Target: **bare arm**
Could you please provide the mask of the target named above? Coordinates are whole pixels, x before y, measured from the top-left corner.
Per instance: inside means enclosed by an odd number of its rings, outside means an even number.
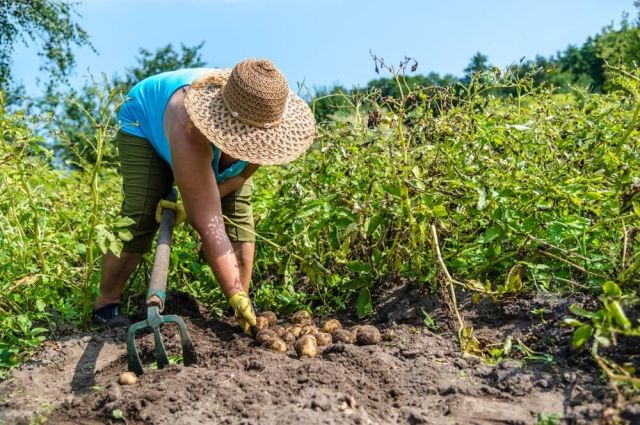
[[[167,132],[170,141],[174,175],[184,203],[188,218],[190,222],[201,238],[207,259],[225,295],[230,298],[235,294],[243,290],[241,284],[236,256],[226,233],[221,209],[220,196],[213,172],[211,168],[212,152],[210,144],[195,127],[189,132],[181,119],[183,125],[171,125]]]
[[[218,183],[218,187],[220,198],[224,198],[224,197],[240,188],[251,176],[257,169],[260,166],[256,164],[248,164],[244,171],[239,175],[231,178],[219,184]]]

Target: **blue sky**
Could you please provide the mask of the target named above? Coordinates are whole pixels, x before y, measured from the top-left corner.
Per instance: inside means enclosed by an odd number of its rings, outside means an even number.
[[[417,58],[421,74],[431,71],[461,75],[471,56],[478,51],[488,55],[492,64],[503,67],[517,61],[524,56],[551,55],[571,44],[580,44],[607,24],[618,25],[625,10],[634,17],[636,13],[632,0],[450,0],[444,1],[422,0],[172,0],[85,0],[75,7],[80,16],[76,18],[89,34],[98,54],[85,48],[77,50],[77,67],[71,85],[80,86],[90,72],[95,75],[117,73],[132,65],[140,46],[152,50],[168,43],[194,45],[204,41],[203,58],[212,67],[229,67],[248,57],[269,58],[284,72],[293,88],[302,80],[310,88],[342,84],[348,87],[365,84],[376,76],[369,50],[395,64],[406,55]],[[18,47],[14,59],[14,77],[27,87],[28,93],[35,93],[39,62],[33,48]]]

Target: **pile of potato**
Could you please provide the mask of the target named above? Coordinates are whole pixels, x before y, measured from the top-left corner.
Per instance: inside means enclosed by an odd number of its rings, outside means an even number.
[[[343,328],[340,322],[335,319],[327,320],[319,329],[308,311],[299,311],[292,315],[289,324],[285,326],[279,325],[277,317],[273,312],[268,311],[258,314],[254,333],[257,344],[271,350],[284,353],[288,351],[289,345],[293,346],[298,357],[316,357],[319,346],[325,346],[334,343],[356,343],[360,345],[369,345],[378,344],[381,339],[380,331],[372,325],[355,326],[348,330]]]

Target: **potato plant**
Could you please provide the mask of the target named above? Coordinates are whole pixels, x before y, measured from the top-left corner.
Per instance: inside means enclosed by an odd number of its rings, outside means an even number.
[[[344,97],[341,110],[349,110],[319,125],[316,145],[300,160],[280,168],[262,166],[254,180],[254,201],[258,238],[254,278],[254,297],[259,305],[286,314],[309,307],[323,314],[354,308],[361,318],[376,312],[371,291],[378,282],[393,276],[432,288],[445,287],[451,304],[462,290],[472,293],[475,301],[485,296],[504,303],[528,291],[605,293],[606,307],[612,298],[624,310],[638,303],[634,289],[640,280],[638,250],[640,163],[638,156],[640,71],[611,68],[611,84],[619,89],[604,95],[576,89],[570,94],[558,94],[552,87],[534,85],[531,76],[519,76],[512,68],[504,72],[496,69],[477,76],[466,85],[409,88],[403,81],[402,68],[393,75],[402,95],[393,99],[374,90]],[[121,201],[120,176],[111,164],[85,163],[72,169],[60,168],[49,148],[36,134],[43,117],[1,109],[0,118],[0,369],[14,367],[48,335],[58,335],[79,325],[97,288],[100,251],[118,248],[120,239],[128,237],[117,217]],[[210,269],[198,256],[198,240],[192,229],[184,225],[176,229],[169,283],[191,294],[219,313],[226,307]],[[128,287],[123,301],[125,308],[134,311],[132,297],[145,292],[147,270],[143,265]],[[95,149],[111,149],[109,115],[94,117],[101,139],[90,138]],[[471,354],[487,356],[474,341],[472,330],[459,319],[461,349]],[[596,336],[597,324],[582,320],[577,338]],[[334,332],[333,341],[352,338],[348,330]],[[103,93],[107,105],[118,97],[116,93]],[[610,323],[625,330],[634,329],[613,318]],[[621,295],[611,295],[609,282],[614,282]]]

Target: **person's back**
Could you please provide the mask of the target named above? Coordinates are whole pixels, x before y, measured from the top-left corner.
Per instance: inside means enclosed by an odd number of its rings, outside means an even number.
[[[192,83],[201,76],[215,71],[215,69],[207,68],[191,68],[161,73],[147,78],[136,84],[128,93],[118,115],[118,120],[121,130],[128,134],[149,140],[156,152],[171,166],[172,162],[169,145],[164,129],[164,112],[171,96],[179,89]]]

